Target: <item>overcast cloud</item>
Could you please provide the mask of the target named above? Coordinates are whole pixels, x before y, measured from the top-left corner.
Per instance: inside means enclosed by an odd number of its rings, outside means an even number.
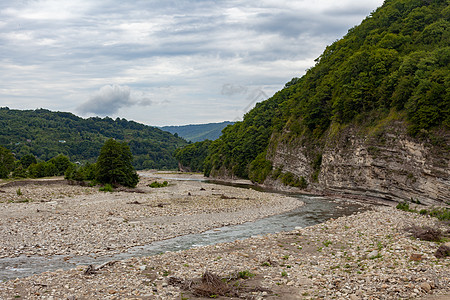
[[[345,35],[348,29],[358,24],[372,11],[382,4],[382,0],[303,1],[267,0],[226,0],[222,1],[204,0],[125,1],[111,0],[6,0],[0,2],[0,106],[21,109],[47,108],[51,110],[68,111],[86,117],[95,115],[126,118],[151,125],[177,125],[237,120],[257,102],[272,95],[293,77],[299,77],[311,66],[326,46]]]

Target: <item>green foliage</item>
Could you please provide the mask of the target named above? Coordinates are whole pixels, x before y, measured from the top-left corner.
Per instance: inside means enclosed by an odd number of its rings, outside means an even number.
[[[135,187],[139,180],[139,178],[132,164],[133,157],[129,147],[125,142],[118,142],[113,139],[108,139],[101,149],[100,154],[97,160],[97,170],[96,179],[103,184],[110,184],[114,186],[121,185],[129,187]]]
[[[56,168],[57,172],[56,175],[60,175],[58,176],[64,175],[66,171],[71,164],[71,163],[68,157],[64,155],[60,154],[50,159],[50,161],[49,162],[53,164]]]
[[[211,144],[211,140],[205,140],[205,141],[193,143],[183,147],[175,150],[174,156],[185,171],[186,170],[193,172],[204,172],[204,162],[209,152],[208,151],[209,147]]]
[[[78,167],[74,164],[69,165],[65,173],[65,179],[79,181],[92,181],[96,179],[96,164],[93,164],[87,163],[83,166]]]
[[[318,154],[314,160],[313,160],[312,164],[313,172],[313,176],[312,174],[313,181],[317,182],[318,180],[318,176],[321,168],[322,160],[322,154]]]
[[[19,165],[18,167],[17,165],[12,174],[13,179],[14,178],[25,178],[29,177],[28,170],[23,168],[22,165]]]
[[[1,146],[0,147],[0,178],[7,178],[14,167],[14,163],[15,159],[14,156],[11,151]]]
[[[287,172],[283,174],[281,178],[281,181],[284,185],[289,186],[298,187],[302,189],[306,189],[308,185],[308,184],[305,178],[302,176],[299,178],[292,173],[291,172]]]
[[[267,153],[263,152],[262,152],[250,163],[249,170],[249,179],[254,182],[261,183],[263,183],[272,170],[272,163],[265,158]]]
[[[48,162],[41,161],[35,164],[30,165],[28,169],[29,176],[33,178],[51,177],[60,175],[58,169],[53,162],[49,160]]]
[[[408,202],[404,201],[405,202],[401,202],[397,204],[396,208],[404,211],[412,212],[413,210],[410,209],[409,204]]]
[[[439,208],[433,207],[429,209],[420,209],[422,210],[418,211],[415,209],[411,209],[408,202],[406,201],[399,203],[396,207],[396,208],[404,211],[418,213],[422,215],[429,215],[433,217],[435,217],[442,221],[446,221],[450,220],[450,209],[445,207],[441,207]]]
[[[291,79],[284,88],[269,99],[258,104],[244,116],[244,120],[224,129],[222,136],[211,144],[209,154],[205,161],[205,175],[231,175],[260,182],[264,180],[269,165],[259,156],[271,151],[278,141],[288,142],[294,138],[305,141],[310,145],[318,145],[332,124],[335,129],[353,122],[365,121],[369,115],[375,127],[389,111],[407,117],[410,135],[423,134],[438,128],[447,132],[450,127],[450,30],[448,1],[388,0],[357,27],[351,28],[346,36],[327,47],[314,66],[303,77]],[[310,158],[313,169],[312,180],[317,181],[321,163],[320,156],[314,157],[316,150],[312,149]],[[301,184],[289,174],[284,174],[282,180],[289,185]],[[304,178],[302,185],[308,184]]]
[[[112,185],[108,183],[109,184],[106,184],[102,187],[98,190],[100,191],[107,192],[113,192],[114,190],[113,186]]]
[[[448,208],[443,207],[439,208],[431,208],[430,210],[424,209],[420,210],[419,213],[423,215],[429,215],[433,217],[435,217],[442,221],[450,221],[450,209]]]
[[[243,178],[249,178],[249,165],[255,160],[258,155],[266,150],[273,130],[276,129],[281,129],[283,116],[281,114],[281,105],[294,91],[292,87],[282,90],[274,95],[270,101],[266,101],[259,103],[249,112],[244,116],[244,120],[224,129],[220,138],[212,142],[209,148],[210,153],[205,161],[204,168],[204,172],[206,176],[215,175],[223,169],[231,170],[233,175]]]
[[[89,163],[94,163],[106,139],[113,138],[119,141],[128,141],[134,159],[133,164],[136,169],[177,169],[177,161],[172,155],[176,148],[186,145],[187,141],[159,129],[123,119],[100,118],[96,117],[85,119],[76,116],[70,113],[62,112],[53,112],[44,109],[30,110],[15,110],[4,107],[0,109],[0,146],[6,147],[16,154],[16,158],[21,160],[28,155],[42,161],[46,161],[60,154],[69,158],[72,162]],[[25,159],[22,163],[24,169],[38,161],[29,161]]]
[[[255,276],[254,274],[247,270],[242,271],[238,272],[238,276],[236,277],[243,279],[247,279]]]
[[[163,183],[160,183],[156,181],[152,182],[151,184],[147,185],[152,188],[159,188],[168,186],[168,182],[167,181],[163,181]]]
[[[36,164],[37,162],[36,157],[34,155],[30,154],[27,154],[21,158],[19,162],[21,166],[25,169],[29,167],[32,164]]]

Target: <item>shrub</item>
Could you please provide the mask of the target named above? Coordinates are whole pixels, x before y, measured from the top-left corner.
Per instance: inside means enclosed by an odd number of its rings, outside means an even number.
[[[99,191],[108,192],[113,192],[113,190],[114,190],[112,185],[110,184],[106,184],[98,190],[101,190]]]
[[[243,271],[238,272],[238,276],[237,277],[242,279],[246,279],[256,276],[250,272],[251,271],[245,270]]]
[[[168,183],[169,182],[165,181],[162,183],[160,183],[156,181],[152,182],[151,184],[147,185],[152,188],[159,188],[168,186]]]
[[[287,172],[282,176],[281,180],[284,185],[290,185],[288,186],[298,187],[302,189],[303,189],[307,188],[308,184],[305,178],[302,175],[300,178],[296,177],[293,173],[289,172]]]
[[[408,202],[404,201],[405,202],[401,202],[397,204],[396,208],[404,211],[412,212],[414,210],[410,209],[409,204]]]

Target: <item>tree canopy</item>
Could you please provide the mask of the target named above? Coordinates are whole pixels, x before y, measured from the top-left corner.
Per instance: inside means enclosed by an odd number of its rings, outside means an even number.
[[[13,169],[14,167],[14,163],[15,159],[11,151],[1,146],[0,147],[0,178],[7,178],[9,174]]]
[[[96,179],[101,183],[106,184],[110,184],[114,186],[121,185],[129,187],[135,187],[139,180],[139,178],[132,164],[133,158],[129,146],[124,142],[118,142],[113,139],[108,139],[101,149],[97,162]]]

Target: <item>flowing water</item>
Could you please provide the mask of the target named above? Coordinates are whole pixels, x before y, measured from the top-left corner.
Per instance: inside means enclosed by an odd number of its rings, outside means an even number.
[[[143,246],[133,247],[126,252],[109,256],[98,257],[86,256],[74,257],[66,261],[64,256],[43,257],[39,256],[32,257],[22,256],[14,258],[6,258],[0,259],[0,280],[8,280],[54,270],[73,268],[77,265],[98,265],[111,260],[123,260],[131,257],[148,256],[170,251],[178,251],[196,247],[225,242],[231,242],[240,239],[244,239],[253,236],[292,230],[296,227],[304,227],[321,223],[331,218],[349,215],[365,209],[361,204],[339,200],[331,200],[320,197],[314,197],[296,194],[292,195],[305,203],[302,207],[289,212],[238,225],[222,227],[197,234],[191,234],[156,242]]]

